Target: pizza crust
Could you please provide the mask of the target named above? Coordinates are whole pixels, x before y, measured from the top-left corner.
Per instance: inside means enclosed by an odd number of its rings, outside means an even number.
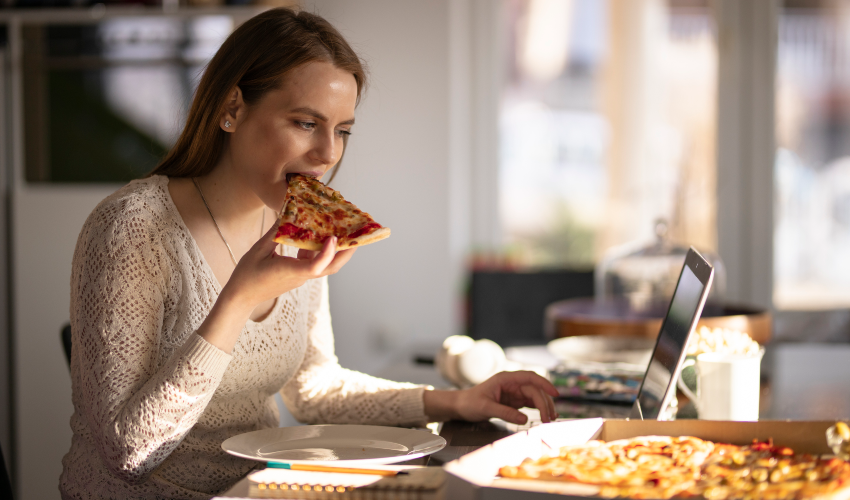
[[[352,240],[348,240],[339,245],[338,249],[358,248],[384,239],[389,237],[391,233],[390,228],[382,227],[368,234],[363,235]]]
[[[384,239],[390,236],[391,232],[390,228],[382,227],[370,233],[345,242],[339,245],[336,249],[341,250],[351,248],[358,248]],[[319,251],[323,248],[324,244],[314,241],[304,241],[294,240],[285,236],[280,236],[275,238],[275,242],[302,249]]]
[[[672,436],[646,435],[648,436],[639,436],[631,438],[626,438],[604,443],[608,446],[613,447],[635,445],[642,445],[647,446],[654,443],[662,443],[665,445],[673,444],[674,441]]]

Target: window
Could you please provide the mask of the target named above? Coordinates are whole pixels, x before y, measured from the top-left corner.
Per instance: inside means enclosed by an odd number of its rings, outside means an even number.
[[[503,52],[508,73],[500,104],[500,149],[499,196],[500,218],[507,251],[526,267],[592,266],[608,248],[653,237],[655,219],[666,218],[673,238],[706,250],[716,250],[715,154],[717,53],[711,12],[706,2],[688,1],[508,0],[505,15],[508,50]]]
[[[22,31],[24,39],[23,70],[25,177],[28,182],[124,182],[144,175],[153,168],[176,140],[203,67],[233,29],[233,19],[225,14],[183,18],[156,16],[115,17],[88,24],[24,24]]]

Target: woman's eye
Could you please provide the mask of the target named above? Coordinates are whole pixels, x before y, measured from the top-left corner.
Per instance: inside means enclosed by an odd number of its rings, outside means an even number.
[[[316,124],[312,122],[296,121],[297,125],[306,130],[312,130],[315,128]]]
[[[337,130],[337,135],[341,137],[349,136],[353,133],[349,130]]]

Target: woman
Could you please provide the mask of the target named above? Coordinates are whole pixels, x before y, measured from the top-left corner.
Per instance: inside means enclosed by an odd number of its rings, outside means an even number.
[[[356,423],[408,425],[453,418],[480,420],[493,416],[520,423],[526,419],[516,408],[529,405],[541,409],[545,421],[555,414],[551,399],[555,389],[542,378],[527,372],[501,374],[467,391],[437,391],[421,386],[391,382],[342,369],[334,354],[326,277],[338,271],[353,256],[354,250],[336,251],[333,237],[318,253],[281,247],[274,244],[275,214],[283,204],[286,174],[294,172],[321,177],[339,162],[366,77],[358,57],[334,28],[316,15],[276,8],[253,18],[234,32],[211,61],[199,85],[183,133],[172,150],[148,178],[134,181],[104,200],[91,214],[80,234],[73,261],[71,311],[74,347],[71,368],[75,411],[71,421],[74,436],[59,484],[64,498],[207,498],[229,488],[257,464],[225,454],[219,444],[233,435],[277,425],[278,413],[272,396],[279,391],[295,418],[308,423]]]

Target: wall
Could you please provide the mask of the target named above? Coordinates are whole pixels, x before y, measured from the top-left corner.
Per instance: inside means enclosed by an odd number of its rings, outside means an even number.
[[[14,193],[12,202],[13,224],[12,238],[15,335],[15,367],[17,479],[17,492],[22,500],[59,498],[58,479],[61,472],[61,459],[70,448],[71,436],[69,421],[72,414],[70,374],[60,343],[60,328],[69,320],[71,260],[77,237],[85,219],[99,201],[115,190],[118,186],[86,187],[21,187]]]
[[[0,262],[5,263],[0,266],[0,448],[8,468],[12,457],[12,436],[11,432],[12,412],[12,398],[11,333],[8,327],[8,267],[7,263],[8,243],[8,186],[7,177],[9,156],[8,151],[8,127],[4,119],[0,119],[0,194],[0,242]],[[8,75],[6,71],[6,46],[0,46],[0,117],[4,117],[8,106],[6,90]],[[5,44],[5,40],[0,40],[0,45]]]
[[[449,236],[449,111],[449,10],[447,1],[424,2],[319,0],[303,3],[306,10],[320,14],[336,26],[370,67],[371,84],[357,111],[355,124],[343,166],[332,185],[394,232],[388,240],[359,250],[352,261],[331,280],[331,304],[338,354],[344,366],[375,373],[396,353],[408,351],[416,344],[426,346],[457,332],[457,286],[452,264]]]
[[[747,2],[732,0],[719,0],[713,3],[717,23],[724,28],[718,31],[717,205],[718,251],[726,266],[727,280],[727,298],[729,302],[750,304],[769,309],[773,308],[774,182],[774,109],[777,15],[780,9],[778,0],[762,0]]]

